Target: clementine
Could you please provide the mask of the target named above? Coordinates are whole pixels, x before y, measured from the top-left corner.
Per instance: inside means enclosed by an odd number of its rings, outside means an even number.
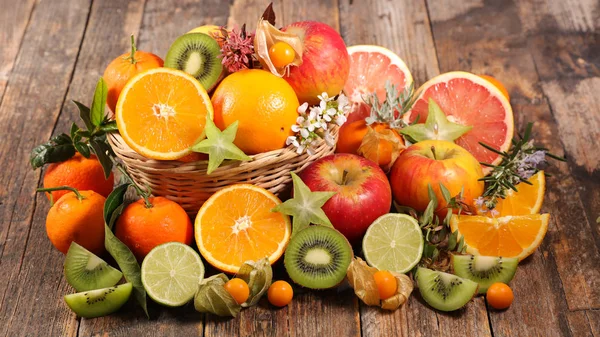
[[[105,179],[102,166],[96,157],[93,154],[89,159],[84,157],[80,153],[76,153],[73,157],[63,162],[50,164],[47,169],[44,176],[43,183],[44,188],[48,188],[62,186],[69,186],[81,190],[91,190],[105,197],[109,195],[113,189],[114,181],[114,175],[111,173],[108,179]],[[52,200],[56,201],[68,192],[67,190],[52,191]],[[50,192],[45,194],[50,200]]]
[[[123,54],[113,60],[107,67],[104,72],[103,77],[108,88],[107,99],[107,103],[111,111],[115,112],[116,105],[120,94],[128,80],[138,73],[148,69],[163,67],[164,61],[158,56],[151,53],[137,50],[135,44],[134,37],[132,34],[131,39],[131,51]]]
[[[297,110],[299,106],[299,101],[292,87],[284,80],[267,71],[255,69],[249,69],[233,73],[224,79],[217,88],[212,98],[212,102],[214,109],[214,122],[222,131],[235,121],[239,122],[234,144],[247,154],[251,155],[283,148],[288,136],[292,135],[291,126],[295,124],[298,116]]]
[[[101,195],[93,191],[82,191],[74,192],[64,191],[66,192],[50,209],[47,215],[46,222],[46,229],[48,237],[54,246],[65,255],[73,241],[95,254],[100,256],[104,251],[104,226],[103,209],[105,198]]]
[[[191,221],[184,209],[175,202],[163,197],[148,198],[148,201],[153,207],[147,207],[143,198],[127,206],[117,221],[116,226],[115,234],[124,244],[128,246],[139,262],[155,247],[161,244],[169,242],[178,242],[190,245],[192,241],[193,233],[193,229]]]

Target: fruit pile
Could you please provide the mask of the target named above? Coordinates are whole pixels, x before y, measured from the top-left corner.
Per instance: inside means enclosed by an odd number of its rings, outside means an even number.
[[[274,281],[272,265],[282,258],[286,276],[297,286],[316,290],[336,287],[347,282],[364,303],[395,311],[408,300],[416,283],[421,297],[436,310],[449,311],[460,309],[477,294],[484,294],[491,307],[505,310],[514,299],[508,284],[515,275],[519,262],[535,252],[546,232],[550,215],[539,213],[544,199],[546,158],[560,159],[533,145],[531,123],[522,135],[514,139],[513,114],[506,89],[495,78],[454,71],[434,77],[416,90],[408,67],[398,56],[383,47],[362,45],[347,47],[338,32],[321,22],[298,22],[277,30],[272,6],[268,7],[253,31],[205,25],[176,38],[163,60],[156,55],[137,50],[132,36],[131,51],[112,60],[97,85],[90,108],[76,101],[84,129],[73,123],[70,130],[33,149],[30,160],[34,169],[48,164],[40,192],[46,193],[52,204],[45,223],[50,242],[65,255],[64,278],[78,292],[64,296],[66,304],[80,317],[96,317],[114,313],[133,295],[148,315],[147,297],[164,306],[181,306],[193,300],[196,311],[235,317],[242,308],[256,305],[264,294],[274,307],[286,306],[293,299],[294,287],[284,280]],[[224,186],[202,205],[193,221],[179,204],[162,196],[152,196],[151,186],[139,186],[117,160],[105,137],[117,131],[134,151],[153,160],[208,161],[207,176],[224,162],[252,160],[252,155],[289,147],[301,155],[323,142],[335,148],[337,153],[317,159],[296,174],[292,171],[293,196],[283,201],[265,189],[249,183]],[[126,203],[125,192],[132,188],[139,200]],[[114,188],[113,168],[118,171],[124,183]],[[341,125],[337,145],[330,130]],[[101,259],[110,254],[112,265]]]

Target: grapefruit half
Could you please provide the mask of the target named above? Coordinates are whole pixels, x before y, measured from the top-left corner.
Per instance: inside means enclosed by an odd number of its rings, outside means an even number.
[[[370,114],[370,107],[364,102],[363,97],[376,92],[380,102],[384,101],[386,97],[385,85],[388,80],[397,87],[398,91],[402,92],[413,83],[413,78],[408,68],[403,60],[397,55],[384,47],[371,45],[356,45],[347,48],[350,58],[350,67],[349,76],[344,87],[344,91],[352,104],[352,108],[348,118],[347,123],[368,117]]]
[[[428,102],[430,98],[438,104],[450,121],[464,125],[473,127],[470,131],[458,138],[455,142],[470,152],[478,161],[495,165],[501,163],[501,156],[484,148],[478,142],[483,142],[500,151],[508,151],[514,131],[513,112],[510,104],[505,95],[491,82],[479,76],[465,72],[455,71],[439,75],[426,82],[415,93],[416,100],[412,108],[403,117],[406,122],[413,123],[417,118],[420,123],[425,123],[428,112]],[[484,174],[488,174],[492,169],[483,165]]]

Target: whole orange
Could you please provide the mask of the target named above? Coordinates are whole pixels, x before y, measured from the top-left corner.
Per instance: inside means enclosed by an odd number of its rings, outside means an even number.
[[[280,149],[284,147],[288,136],[292,135],[291,126],[295,124],[298,116],[297,110],[299,106],[299,101],[292,87],[284,80],[264,70],[250,69],[233,73],[224,79],[217,88],[212,98],[212,102],[214,109],[214,122],[222,131],[237,120],[239,124],[234,144],[249,155]]]
[[[93,191],[81,191],[79,192],[82,197],[81,201],[74,192],[66,192],[50,209],[47,215],[46,222],[46,229],[48,237],[54,246],[65,255],[73,241],[74,241],[93,253],[100,256],[104,251],[104,239],[105,231],[103,213],[103,209],[105,198],[101,195]]]
[[[164,61],[158,56],[151,53],[137,50],[135,46],[135,42],[132,35],[131,45],[132,50],[117,57],[107,66],[103,75],[105,81],[108,89],[107,98],[107,106],[114,112],[120,94],[128,80],[138,73],[148,69],[163,67]]]
[[[44,176],[43,183],[44,188],[48,188],[62,186],[67,186],[75,188],[79,190],[91,190],[105,197],[109,195],[113,189],[114,181],[114,175],[111,173],[108,179],[105,179],[102,166],[96,157],[93,154],[90,158],[86,158],[77,152],[73,157],[63,162],[50,164],[47,169]],[[67,190],[51,191],[54,202],[69,191]],[[46,193],[46,197],[50,198],[50,194]]]
[[[143,199],[141,199],[128,205],[117,220],[115,234],[125,245],[127,245],[140,262],[155,246],[169,242],[178,242],[190,245],[192,241],[193,229],[191,221],[184,209],[177,203],[163,197],[148,198],[152,207],[147,208]]]

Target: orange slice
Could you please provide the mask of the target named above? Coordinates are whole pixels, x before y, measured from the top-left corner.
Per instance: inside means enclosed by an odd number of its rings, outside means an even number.
[[[503,92],[487,79],[467,72],[455,71],[439,75],[426,82],[417,90],[415,95],[416,99],[412,109],[405,114],[403,118],[406,122],[412,123],[418,118],[419,123],[425,123],[428,112],[429,99],[433,99],[440,107],[450,121],[464,125],[473,127],[470,131],[457,139],[456,143],[470,152],[478,161],[496,165],[502,160],[501,156],[484,148],[478,142],[483,142],[501,151],[509,150],[514,131],[513,111],[509,102]],[[491,172],[491,167],[481,167],[486,175]]]
[[[181,158],[191,153],[190,147],[205,137],[204,131],[207,113],[212,119],[213,113],[212,104],[206,91],[196,79],[182,71],[166,68],[156,68],[140,73],[129,80],[119,96],[116,109],[116,120],[119,131],[124,140],[133,150],[148,158],[162,160],[172,160]]]
[[[508,191],[505,199],[499,199],[495,209],[499,214],[495,217],[499,217],[511,215],[526,215],[539,213],[544,199],[545,187],[545,177],[543,171],[540,171],[527,180],[533,185],[522,183],[517,185],[518,192],[516,192],[511,189]],[[490,212],[485,212],[486,216]]]
[[[549,218],[549,214],[534,214],[530,215],[510,216],[495,218],[481,216],[453,215],[450,222],[452,232],[458,231],[459,238],[464,237],[465,244],[467,245],[467,252],[474,255],[512,257],[517,257],[520,261],[532,254],[541,243],[547,231]]]
[[[241,265],[246,261],[251,260],[256,261],[267,256],[271,264],[277,261],[283,253],[289,241],[291,232],[291,224],[289,216],[270,211],[281,202],[277,197],[265,189],[249,184],[237,184],[222,189],[210,197],[200,209],[195,221],[195,239],[200,252],[207,262],[219,269],[229,273],[237,273]]]

